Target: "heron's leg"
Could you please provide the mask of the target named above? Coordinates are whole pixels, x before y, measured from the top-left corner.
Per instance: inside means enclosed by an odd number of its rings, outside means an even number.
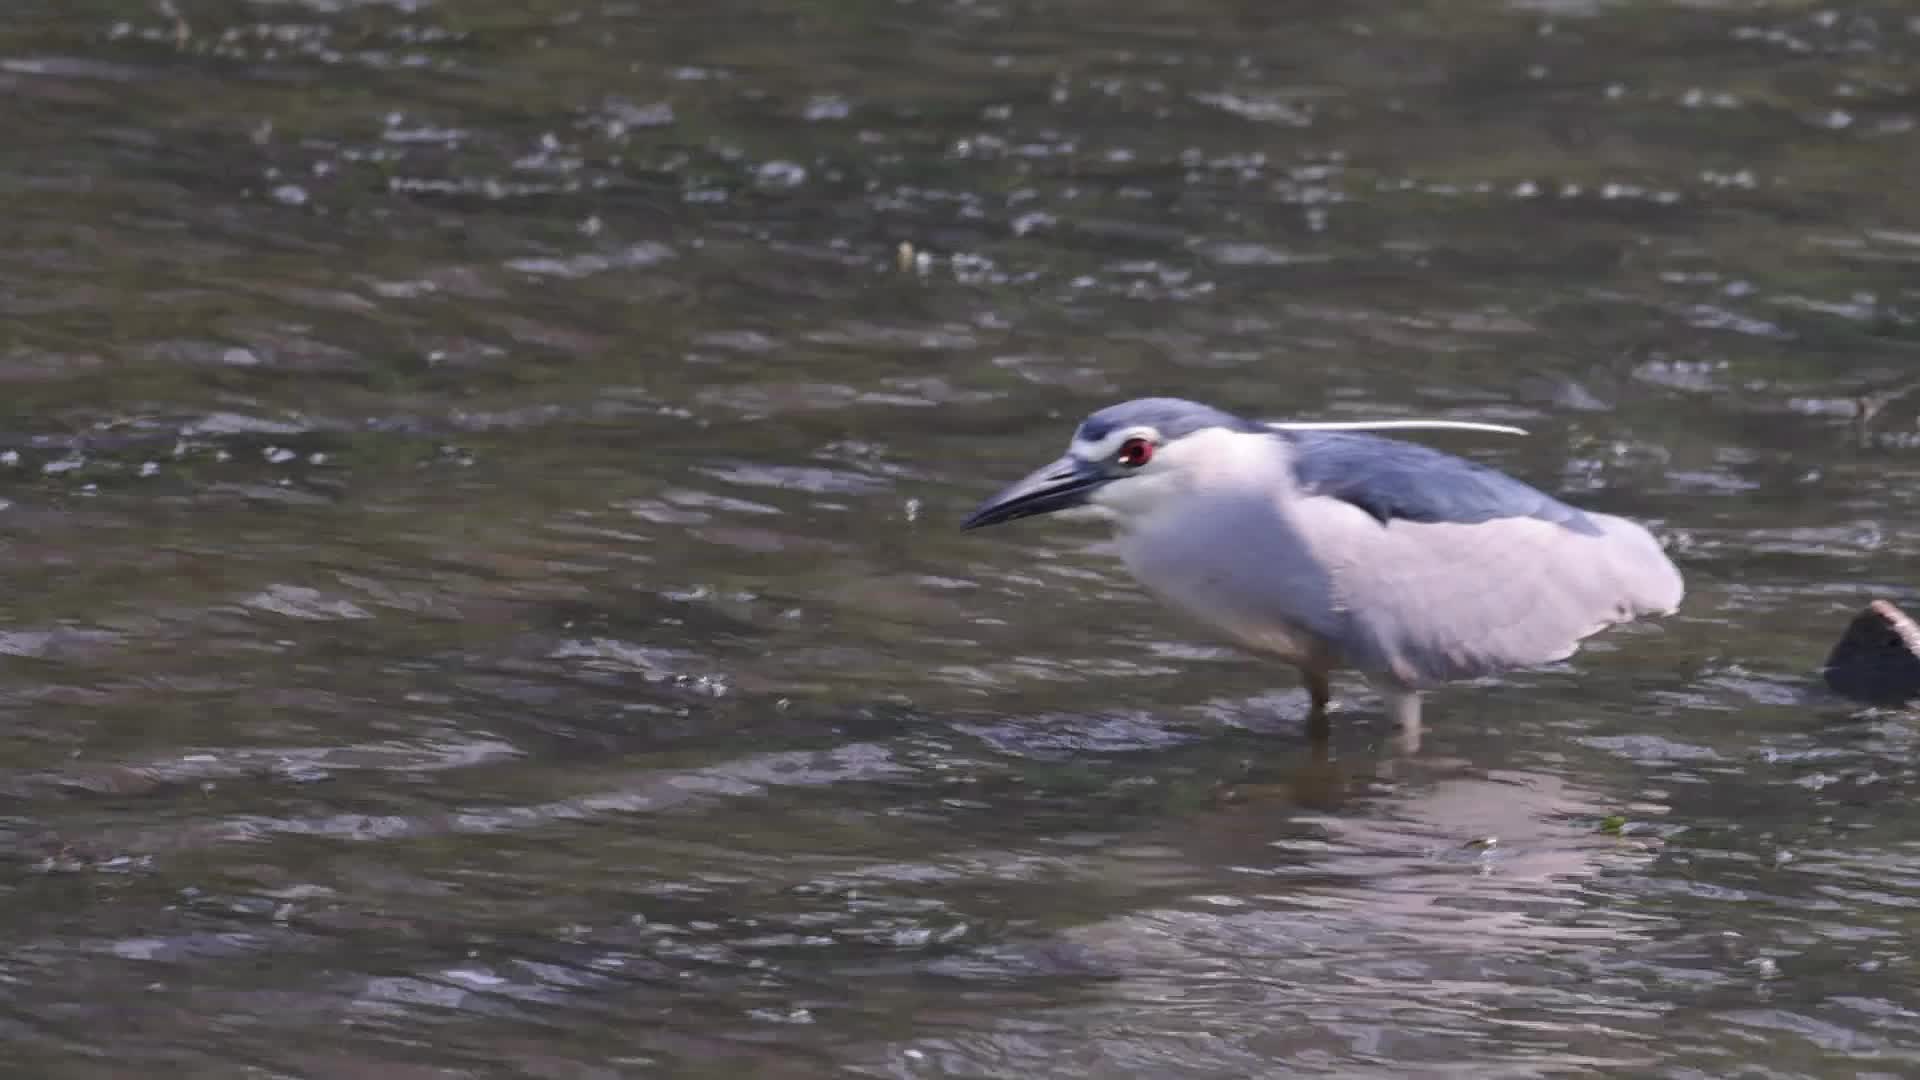
[[[1324,714],[1331,700],[1331,690],[1329,678],[1325,672],[1311,669],[1302,669],[1303,682],[1309,693],[1313,712]]]
[[[1331,686],[1326,672],[1302,667],[1301,672],[1303,683],[1310,694],[1311,708],[1308,720],[1308,734],[1315,743],[1323,743],[1330,738],[1330,722],[1327,710],[1331,699]]]
[[[1417,753],[1420,747],[1422,730],[1420,693],[1416,690],[1396,688],[1384,689],[1390,715],[1395,719],[1398,729],[1396,741],[1400,750],[1407,754]]]

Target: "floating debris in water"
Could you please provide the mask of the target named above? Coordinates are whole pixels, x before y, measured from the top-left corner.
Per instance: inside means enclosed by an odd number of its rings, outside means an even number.
[[[808,173],[805,167],[795,162],[787,161],[771,161],[763,164],[754,170],[754,177],[757,184],[763,188],[788,189],[800,186],[806,181]]]
[[[923,276],[929,272],[934,259],[929,253],[917,250],[911,242],[902,241],[896,251],[896,264],[899,271],[903,273],[911,272]]]
[[[851,110],[849,104],[845,99],[835,96],[827,95],[814,97],[808,102],[803,111],[803,116],[807,121],[816,122],[846,119]]]

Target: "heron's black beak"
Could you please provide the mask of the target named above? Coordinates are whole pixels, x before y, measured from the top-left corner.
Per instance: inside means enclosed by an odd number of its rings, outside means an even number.
[[[1111,478],[1096,464],[1091,464],[1069,455],[1037,470],[981,504],[961,525],[963,531],[1084,505],[1091,491]]]

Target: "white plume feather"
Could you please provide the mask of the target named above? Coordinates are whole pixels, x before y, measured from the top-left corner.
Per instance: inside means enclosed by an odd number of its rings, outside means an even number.
[[[1482,422],[1436,419],[1397,419],[1392,420],[1326,421],[1265,421],[1265,426],[1280,431],[1364,431],[1387,430],[1454,430],[1517,435],[1522,436],[1529,434],[1526,430],[1516,427]]]

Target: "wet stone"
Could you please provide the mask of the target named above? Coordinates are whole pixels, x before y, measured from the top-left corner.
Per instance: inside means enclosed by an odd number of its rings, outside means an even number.
[[[1837,693],[1856,700],[1878,703],[1900,703],[1920,697],[1920,626],[1889,600],[1875,600],[1852,621],[1829,655],[1823,672],[1827,685]]]

